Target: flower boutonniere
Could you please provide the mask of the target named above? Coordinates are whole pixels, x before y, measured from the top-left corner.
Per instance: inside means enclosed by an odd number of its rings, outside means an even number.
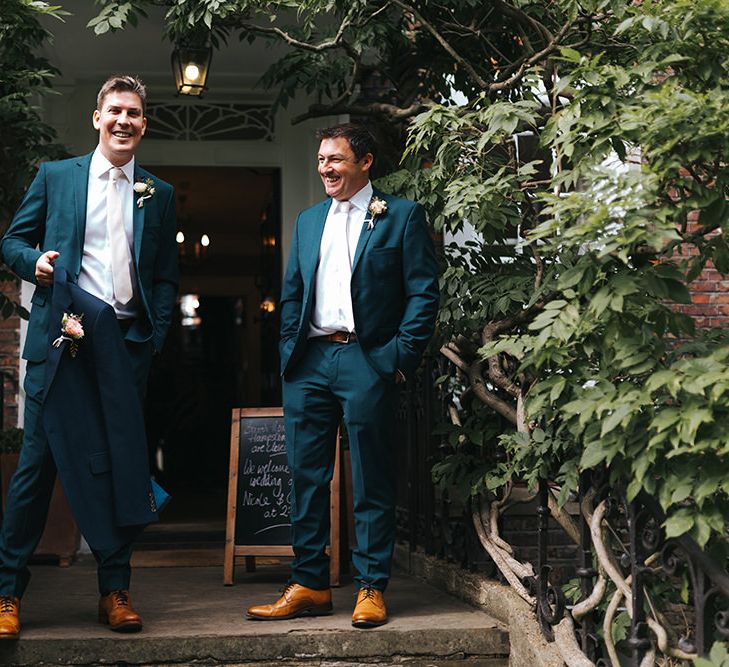
[[[78,351],[78,345],[84,336],[84,330],[81,321],[84,314],[76,315],[72,313],[64,313],[61,324],[61,335],[53,341],[52,345],[58,349],[64,340],[70,342],[69,351],[72,357],[75,357]]]
[[[136,193],[141,196],[137,199],[137,205],[139,208],[143,208],[145,200],[151,198],[155,193],[154,182],[151,178],[147,178],[143,181],[134,182],[133,188]]]
[[[387,210],[387,203],[383,200],[375,196],[371,200],[368,207],[368,212],[370,213],[370,217],[367,223],[367,229],[371,230],[374,228],[377,217],[383,215]]]

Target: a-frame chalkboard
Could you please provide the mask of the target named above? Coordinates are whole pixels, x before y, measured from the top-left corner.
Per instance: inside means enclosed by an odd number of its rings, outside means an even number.
[[[247,566],[252,568],[255,556],[294,556],[290,540],[290,499],[291,477],[287,462],[282,408],[237,408],[232,411],[229,481],[224,562],[224,585],[233,585],[234,579],[235,557],[246,557]],[[330,489],[331,530],[330,535],[330,576],[332,585],[338,585],[341,571],[340,538],[341,492],[343,475],[340,439],[338,434],[337,438],[334,474]]]

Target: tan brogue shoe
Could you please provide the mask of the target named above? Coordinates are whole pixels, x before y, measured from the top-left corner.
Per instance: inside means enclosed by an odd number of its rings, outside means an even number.
[[[325,615],[332,612],[331,589],[318,590],[305,587],[295,583],[291,583],[286,586],[281,597],[274,604],[254,606],[247,609],[248,620],[282,620],[294,618],[303,615]]]
[[[116,590],[100,598],[99,605],[99,622],[109,625],[113,631],[124,632],[136,632],[142,630],[142,619],[133,608],[128,590]]]
[[[368,628],[380,626],[387,622],[387,612],[382,591],[376,589],[371,587],[364,587],[359,590],[357,601],[352,618],[352,626],[359,628]]]
[[[18,597],[6,596],[0,596],[0,639],[18,639],[20,631],[19,609],[20,601]]]

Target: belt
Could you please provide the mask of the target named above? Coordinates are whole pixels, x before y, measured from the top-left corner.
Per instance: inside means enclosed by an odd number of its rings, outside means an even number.
[[[356,334],[354,332],[340,331],[320,336],[313,336],[312,340],[331,342],[347,344],[348,343],[356,342],[357,338]]]

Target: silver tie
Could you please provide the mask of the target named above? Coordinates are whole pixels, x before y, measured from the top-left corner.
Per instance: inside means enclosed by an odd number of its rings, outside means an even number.
[[[117,182],[125,177],[121,169],[114,166],[110,171],[107,192],[107,222],[111,255],[111,265],[114,297],[120,304],[126,304],[133,298],[133,292],[130,268],[130,255],[123,217],[122,199],[118,189]]]

